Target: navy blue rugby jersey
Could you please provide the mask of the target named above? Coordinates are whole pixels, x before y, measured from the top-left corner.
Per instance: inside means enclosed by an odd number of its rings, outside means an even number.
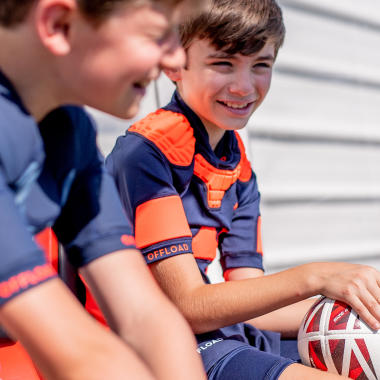
[[[204,277],[207,282],[206,268],[215,259],[217,246],[219,247],[224,273],[231,269],[241,267],[250,267],[263,269],[260,233],[260,214],[259,207],[260,197],[255,176],[247,159],[242,141],[237,132],[227,131],[214,152],[209,144],[208,135],[201,121],[176,92],[170,103],[165,107],[149,115],[129,128],[124,136],[119,137],[113,150],[106,160],[106,167],[114,177],[125,209],[129,217],[134,221],[136,244],[142,251],[148,264],[174,255],[193,253]]]
[[[103,161],[96,146],[96,132],[92,121],[81,107],[64,107],[53,110],[38,126],[25,107],[12,85],[4,75],[0,73],[0,221],[0,305],[20,293],[56,275],[41,250],[36,244],[33,236],[46,227],[52,227],[59,240],[64,246],[70,260],[76,266],[82,266],[103,255],[121,249],[135,247],[132,230],[121,210],[121,205],[112,179],[104,169]]]

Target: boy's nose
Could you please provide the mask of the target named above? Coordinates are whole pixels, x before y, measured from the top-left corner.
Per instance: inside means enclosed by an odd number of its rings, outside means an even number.
[[[243,74],[241,75],[235,76],[235,77],[232,81],[229,87],[230,92],[237,95],[242,96],[246,96],[251,94],[255,91],[255,87],[254,82],[251,75],[247,74],[247,75]]]

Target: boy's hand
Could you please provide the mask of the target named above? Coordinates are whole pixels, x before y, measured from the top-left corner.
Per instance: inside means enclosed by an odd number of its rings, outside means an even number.
[[[357,264],[343,263],[314,263],[317,267],[313,269],[314,273],[317,277],[317,281],[320,281],[320,293],[330,298],[340,300],[349,304],[370,327],[376,330],[380,329],[380,272],[372,267]]]

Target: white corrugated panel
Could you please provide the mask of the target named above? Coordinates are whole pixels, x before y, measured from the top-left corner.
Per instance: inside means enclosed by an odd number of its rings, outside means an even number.
[[[271,90],[265,103],[249,122],[250,150],[251,158],[258,176],[262,194],[263,233],[266,263],[270,272],[299,263],[318,260],[345,260],[372,264],[380,268],[380,48],[380,16],[380,3],[373,1],[304,1],[282,0],[287,29],[287,40],[279,56]]]

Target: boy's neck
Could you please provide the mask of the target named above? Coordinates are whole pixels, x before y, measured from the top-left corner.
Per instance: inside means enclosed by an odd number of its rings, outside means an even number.
[[[213,151],[215,151],[216,147],[223,137],[226,131],[222,129],[221,128],[209,123],[201,118],[201,120],[208,134],[209,139],[209,143]]]

